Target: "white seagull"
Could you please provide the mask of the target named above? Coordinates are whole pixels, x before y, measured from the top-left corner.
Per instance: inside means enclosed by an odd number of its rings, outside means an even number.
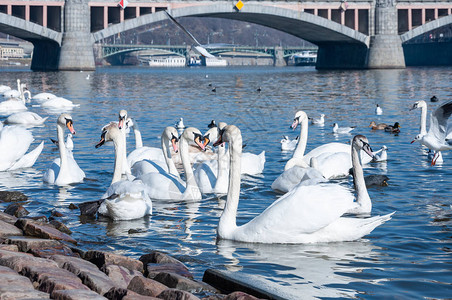
[[[383,114],[383,110],[382,109],[379,105],[380,104],[376,104],[375,113],[377,115],[381,115]]]

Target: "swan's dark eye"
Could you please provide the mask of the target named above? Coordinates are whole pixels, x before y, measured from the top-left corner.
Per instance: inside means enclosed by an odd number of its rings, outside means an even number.
[[[65,118],[66,122],[66,125],[73,125],[73,123],[72,119]]]

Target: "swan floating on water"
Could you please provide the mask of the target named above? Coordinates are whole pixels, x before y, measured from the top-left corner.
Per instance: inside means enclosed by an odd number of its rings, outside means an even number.
[[[152,202],[148,194],[148,187],[139,180],[135,180],[131,181],[127,179],[122,180],[122,164],[124,163],[123,152],[126,150],[124,142],[123,133],[117,123],[113,122],[103,128],[100,142],[95,146],[98,148],[108,141],[113,141],[115,149],[115,157],[113,178],[110,186],[102,198],[104,201],[98,209],[98,213],[116,220],[130,220],[140,218],[146,215],[152,214]]]
[[[48,117],[43,118],[37,114],[33,112],[25,111],[26,112],[21,112],[13,113],[12,115],[8,116],[6,120],[3,122],[6,124],[18,124],[26,126],[40,126],[44,124]]]
[[[83,171],[78,165],[72,155],[69,155],[64,142],[64,128],[67,127],[72,135],[75,135],[75,131],[73,127],[73,121],[71,116],[66,113],[62,113],[57,120],[57,132],[59,153],[59,157],[54,160],[43,176],[43,181],[50,184],[61,185],[68,185],[74,183],[82,182],[85,177],[85,173]]]
[[[355,205],[354,198],[349,189],[337,184],[322,184],[311,186],[298,186],[288,193],[278,199],[260,214],[244,225],[237,226],[236,219],[240,193],[240,171],[242,144],[241,131],[235,125],[227,125],[221,135],[217,145],[223,142],[229,143],[230,159],[229,188],[225,207],[219,221],[217,232],[218,238],[244,242],[259,243],[310,243],[354,241],[368,234],[377,227],[390,219],[393,213],[381,216],[366,218],[341,217]],[[353,154],[356,158],[360,147],[367,151],[367,139],[362,136],[356,136],[353,142]],[[357,190],[358,195],[363,190]]]

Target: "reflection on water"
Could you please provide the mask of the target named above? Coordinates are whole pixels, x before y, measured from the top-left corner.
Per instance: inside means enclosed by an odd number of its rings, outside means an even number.
[[[402,295],[412,298],[450,298],[451,222],[450,179],[452,175],[450,153],[444,152],[444,165],[431,167],[419,144],[409,144],[419,131],[419,112],[408,111],[413,101],[428,100],[434,94],[441,100],[450,99],[451,68],[410,68],[402,70],[336,71],[317,71],[312,68],[284,68],[158,69],[126,68],[99,68],[94,72],[33,72],[21,70],[2,70],[0,84],[13,85],[18,77],[26,83],[32,93],[51,92],[81,105],[70,110],[77,133],[74,137],[74,158],[89,178],[82,183],[64,187],[42,184],[42,174],[58,154],[48,138],[56,138],[56,115],[31,102],[28,109],[48,119],[43,127],[30,128],[35,138],[31,150],[44,140],[46,144],[34,167],[29,169],[0,173],[0,185],[3,190],[20,190],[30,197],[25,206],[33,215],[49,215],[52,210],[59,211],[82,249],[97,249],[113,251],[136,258],[152,250],[164,251],[177,256],[191,256],[186,263],[197,279],[201,279],[205,268],[225,268],[239,276],[251,276],[270,285],[273,291],[284,291],[288,298],[391,298]],[[144,146],[160,147],[160,136],[164,127],[173,125],[183,116],[185,126],[196,126],[204,133],[212,119],[237,125],[241,129],[246,152],[258,154],[266,150],[265,170],[261,176],[243,176],[237,220],[238,225],[248,222],[279,197],[270,188],[271,184],[281,173],[292,152],[281,152],[280,137],[287,135],[293,138],[300,133],[289,128],[295,112],[301,109],[314,118],[325,113],[325,127],[310,125],[306,152],[327,142],[347,143],[353,135],[333,135],[331,125],[336,122],[344,126],[357,126],[352,133],[366,135],[374,150],[386,145],[389,149],[387,162],[367,164],[364,174],[386,174],[389,178],[389,186],[368,189],[373,205],[372,215],[396,212],[392,220],[379,227],[364,239],[356,242],[318,245],[259,245],[217,241],[216,229],[226,198],[208,195],[199,201],[153,201],[153,215],[139,220],[115,222],[111,220],[79,217],[79,210],[71,210],[68,204],[99,200],[111,182],[114,157],[114,147],[106,147],[101,151],[95,150],[103,126],[117,117],[118,111],[124,107],[140,126]],[[403,126],[399,135],[369,130],[369,121],[391,124],[398,122]],[[129,152],[136,147],[132,133],[127,140]],[[377,102],[383,109],[383,115],[374,116]],[[217,87],[217,93],[212,93],[209,83]],[[430,103],[429,112],[440,104]],[[342,180],[352,188],[351,180]],[[9,203],[0,203],[1,210]],[[262,92],[255,92],[260,85]]]

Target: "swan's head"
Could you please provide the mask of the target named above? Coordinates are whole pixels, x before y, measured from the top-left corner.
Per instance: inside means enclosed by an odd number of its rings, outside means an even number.
[[[295,115],[293,122],[291,126],[292,129],[296,129],[297,126],[302,123],[303,120],[307,120],[308,119],[307,114],[303,111],[298,111]]]
[[[63,127],[66,126],[69,130],[71,134],[75,135],[76,133],[73,127],[73,122],[72,118],[69,114],[65,113],[64,113],[60,115],[57,121],[57,124]]]
[[[361,135],[357,135],[353,138],[352,147],[359,153],[360,150],[362,150],[368,154],[369,156],[373,158],[374,156],[374,155],[370,146],[368,140],[365,136]]]
[[[194,142],[197,146],[203,150],[205,150],[205,147],[202,141],[203,136],[202,135],[200,131],[196,128],[192,127],[188,127],[190,128],[185,129],[183,133],[182,134],[180,139],[184,139],[189,142]]]
[[[124,127],[127,120],[127,111],[125,110],[120,110],[119,115],[119,117],[118,128],[121,129]]]
[[[212,141],[214,142],[218,139],[219,129],[215,124],[215,126],[211,128],[203,135],[202,140],[202,141],[205,147],[206,146]]]
[[[235,137],[240,136],[241,138],[241,132],[239,128],[233,125],[227,125],[227,126],[220,130],[218,140],[212,145],[217,146],[224,143],[230,143]]]
[[[131,128],[135,126],[135,125],[132,118],[131,119],[130,117],[126,119],[125,123],[125,127],[127,128]],[[118,126],[119,128],[119,125]]]
[[[167,138],[168,141],[170,141],[172,146],[175,153],[178,153],[178,144],[177,144],[179,140],[177,131],[174,127],[170,126],[166,127],[163,133],[163,136]]]
[[[121,132],[116,123],[112,122],[111,123],[103,127],[102,130],[100,141],[96,144],[95,148],[99,148],[101,146],[106,142],[112,141],[117,138],[121,136]]]
[[[410,110],[414,110],[415,109],[425,107],[426,109],[427,105],[426,102],[423,100],[419,100],[421,101],[417,101],[411,106]]]

